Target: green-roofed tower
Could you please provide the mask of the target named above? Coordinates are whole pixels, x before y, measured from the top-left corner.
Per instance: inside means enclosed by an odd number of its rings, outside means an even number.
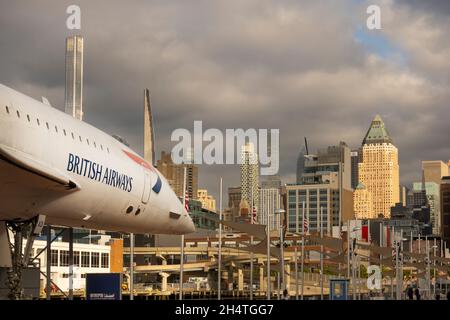
[[[363,146],[364,144],[385,143],[393,143],[391,138],[388,132],[382,119],[379,115],[376,115],[371,124],[365,136],[363,142]]]
[[[398,149],[395,147],[382,119],[379,115],[376,115],[372,121],[370,126],[363,140],[361,151],[361,159],[358,165],[358,172],[360,185],[356,188],[354,197],[355,215],[358,217],[376,217],[380,214],[387,218],[390,217],[390,210],[399,200],[399,178]],[[372,202],[371,207],[367,202]],[[362,187],[366,186],[366,191]]]

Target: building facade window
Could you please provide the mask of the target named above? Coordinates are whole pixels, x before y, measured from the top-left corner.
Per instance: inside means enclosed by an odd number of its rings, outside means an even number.
[[[83,252],[85,251],[81,252],[81,267],[90,267],[90,253],[88,252]]]
[[[80,265],[80,252],[78,251],[74,251],[74,255],[73,262],[74,266],[79,267]]]
[[[91,255],[91,267],[94,268],[98,268],[99,266],[99,253],[97,252],[92,252]]]
[[[58,250],[51,250],[51,266],[58,266]]]
[[[69,266],[69,251],[63,250],[61,250],[60,253],[60,266]]]
[[[107,253],[101,253],[101,268],[109,268],[109,254]]]

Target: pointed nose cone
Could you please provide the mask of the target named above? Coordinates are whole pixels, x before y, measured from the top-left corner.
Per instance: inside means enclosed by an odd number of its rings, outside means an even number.
[[[187,232],[185,233],[192,233],[196,231],[195,225],[194,224],[191,218],[189,216],[189,221],[187,223]]]
[[[183,233],[186,234],[195,232],[196,230],[195,226],[192,219],[187,211],[184,208],[183,213]]]

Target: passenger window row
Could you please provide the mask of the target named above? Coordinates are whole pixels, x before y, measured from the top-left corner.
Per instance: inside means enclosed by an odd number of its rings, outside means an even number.
[[[110,151],[109,147],[104,148],[103,144],[99,144],[99,145],[94,141],[91,142],[87,137],[85,140],[88,146],[92,146],[91,145],[96,149],[98,145],[102,151],[107,151],[105,152],[110,153]],[[5,105],[5,110],[8,115],[11,115],[11,111],[9,107]],[[26,116],[28,123],[32,123],[31,117],[28,113]],[[21,115],[19,110],[16,110],[16,112],[17,118],[21,119]],[[73,140],[75,140],[77,135],[73,132],[71,132],[71,136]],[[47,130],[50,130],[50,124],[47,122],[45,122],[45,127],[46,125]],[[67,137],[67,131],[63,128],[62,132],[65,137]],[[78,140],[82,143],[83,143],[83,139],[80,134],[79,136],[78,134]],[[37,126],[41,125],[39,118],[36,118],[36,122]],[[55,131],[58,135],[59,131],[57,125],[55,125],[54,128]]]

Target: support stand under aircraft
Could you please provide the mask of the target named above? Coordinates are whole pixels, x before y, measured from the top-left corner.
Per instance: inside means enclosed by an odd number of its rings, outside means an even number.
[[[29,220],[23,221],[7,221],[3,223],[0,230],[1,234],[0,239],[3,242],[2,247],[9,247],[9,250],[4,251],[2,258],[2,265],[9,267],[7,274],[7,283],[9,290],[8,298],[12,300],[19,300],[23,298],[22,277],[22,269],[28,267],[31,260],[31,254],[34,241],[37,235],[39,235],[45,223],[45,215],[39,215]],[[10,236],[11,232],[14,240],[12,242]],[[25,247],[23,249],[23,242],[26,241]],[[10,255],[9,259],[6,255]]]

